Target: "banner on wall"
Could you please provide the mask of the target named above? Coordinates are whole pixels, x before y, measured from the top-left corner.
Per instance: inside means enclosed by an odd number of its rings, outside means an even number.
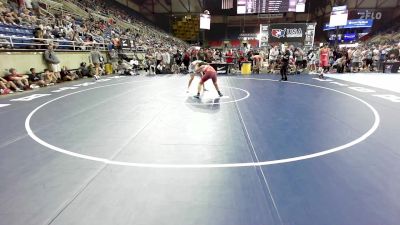
[[[337,28],[342,29],[347,29],[364,28],[371,28],[373,25],[373,20],[371,19],[355,19],[353,20],[348,20],[346,25],[344,26],[340,26]],[[325,24],[323,30],[326,31],[330,30],[334,30],[338,27],[334,26],[330,26],[329,24]]]
[[[306,38],[307,30],[307,24],[305,23],[289,23],[285,24],[270,24],[268,28],[268,42],[271,43],[293,43],[295,42],[300,43],[304,43],[304,42]],[[312,35],[314,35],[313,32]]]
[[[261,24],[260,27],[260,37],[259,35],[260,40],[259,41],[260,47],[268,47],[268,36],[269,26],[267,25]]]
[[[314,44],[315,34],[316,23],[309,23],[311,24],[307,24],[307,28],[305,36],[304,46],[310,48],[312,48]]]

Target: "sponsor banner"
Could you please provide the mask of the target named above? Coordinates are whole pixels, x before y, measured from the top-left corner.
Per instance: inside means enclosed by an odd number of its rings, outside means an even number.
[[[257,34],[255,33],[244,33],[240,34],[238,39],[241,40],[250,40],[257,39]]]
[[[357,38],[355,33],[346,33],[348,34],[344,34],[344,36],[343,40],[346,42],[355,41]]]
[[[228,74],[229,68],[229,64],[225,64],[211,63],[213,64],[209,64],[217,71],[217,74]]]
[[[259,41],[260,47],[268,47],[268,33],[269,27],[268,25],[260,24],[260,39]]]
[[[356,19],[354,20],[348,20],[346,25],[344,26],[340,26],[337,28],[342,29],[346,29],[363,28],[369,28],[373,26],[373,20],[371,19]],[[336,26],[330,26],[330,24],[325,24],[323,30],[326,31],[331,30],[335,30],[336,28]]]
[[[359,19],[366,19],[377,20],[381,20],[383,15],[384,14],[380,11],[375,11],[374,9],[370,10],[366,9],[359,9],[357,12]]]
[[[307,24],[305,23],[289,23],[287,24],[270,24],[269,27],[269,43],[285,43],[285,42],[289,43],[298,42],[303,43],[305,40],[307,28]]]
[[[307,30],[305,36],[305,40],[304,45],[307,47],[312,48],[314,43],[315,31],[316,24],[314,23],[310,24],[307,24]]]

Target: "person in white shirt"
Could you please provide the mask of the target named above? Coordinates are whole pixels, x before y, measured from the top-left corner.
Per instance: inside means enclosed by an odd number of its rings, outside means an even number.
[[[277,60],[279,53],[278,46],[273,47],[270,51],[269,56],[269,69],[271,73],[275,73],[275,68],[277,61]]]
[[[357,72],[358,71],[359,73],[360,69],[360,65],[362,61],[361,62],[362,58],[362,55],[360,49],[356,49],[352,54],[352,68],[353,72]]]
[[[162,54],[162,60],[164,65],[165,65],[168,69],[170,64],[171,58],[169,52],[166,50],[164,50]]]
[[[161,63],[163,59],[162,52],[161,51],[157,51],[155,55],[156,55],[156,64],[157,66]]]
[[[316,72],[317,70],[316,64],[317,60],[317,56],[315,52],[313,51],[315,50],[310,50],[307,56],[308,62],[308,70],[311,72]]]
[[[374,48],[373,53],[373,67],[375,71],[377,71],[379,67],[380,52],[378,48]]]

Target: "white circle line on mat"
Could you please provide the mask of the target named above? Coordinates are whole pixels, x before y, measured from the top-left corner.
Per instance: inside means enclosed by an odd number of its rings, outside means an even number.
[[[281,164],[295,162],[319,157],[340,151],[341,151],[360,143],[364,141],[376,131],[380,123],[380,116],[376,109],[371,105],[365,101],[353,95],[341,91],[326,87],[316,85],[297,82],[286,81],[283,83],[290,83],[319,88],[328,90],[348,96],[359,101],[368,107],[372,112],[374,116],[374,122],[372,126],[368,131],[358,138],[348,143],[336,147],[311,154],[275,160],[256,162],[233,163],[211,164],[166,164],[144,163],[140,163],[117,161],[87,155],[69,151],[50,144],[41,139],[35,135],[30,126],[30,121],[32,117],[37,111],[50,103],[71,95],[95,89],[122,84],[130,83],[132,82],[126,82],[96,87],[67,94],[49,101],[35,108],[27,117],[25,121],[25,127],[29,136],[38,143],[54,151],[78,158],[99,162],[112,165],[148,168],[174,168],[178,169],[183,168],[189,169],[190,168],[198,169],[215,168],[235,168],[246,167],[263,166]],[[252,78],[233,78],[233,79],[273,81],[274,82],[280,82],[272,79]]]
[[[245,93],[245,96],[237,99],[233,99],[228,101],[221,101],[217,103],[213,102],[205,102],[185,103],[181,103],[187,105],[192,105],[196,106],[201,105],[221,105],[226,104],[239,102],[247,99],[251,96],[250,92],[244,89],[239,88],[230,86],[226,86],[222,85],[219,87],[241,91]],[[176,104],[176,102],[169,100],[162,99],[165,101],[172,104]],[[208,99],[210,100],[221,99],[225,99],[223,98],[227,96],[222,96],[224,97],[217,97],[213,99]],[[181,97],[188,97],[186,98],[193,97],[195,96],[186,95]],[[163,95],[167,92],[163,92],[158,95]]]

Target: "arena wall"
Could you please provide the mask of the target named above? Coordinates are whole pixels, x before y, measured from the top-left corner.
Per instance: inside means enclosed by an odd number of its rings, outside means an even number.
[[[36,71],[40,72],[47,68],[47,66],[44,60],[44,52],[20,51],[2,51],[0,54],[0,75],[4,75],[4,73],[7,73],[10,68],[16,68],[19,73],[28,73],[30,68],[35,67]],[[69,69],[77,69],[81,62],[85,62],[89,64],[90,51],[76,52],[61,52],[61,51],[56,53],[61,62],[61,66],[65,66]],[[104,59],[107,59],[106,52],[102,52]]]

